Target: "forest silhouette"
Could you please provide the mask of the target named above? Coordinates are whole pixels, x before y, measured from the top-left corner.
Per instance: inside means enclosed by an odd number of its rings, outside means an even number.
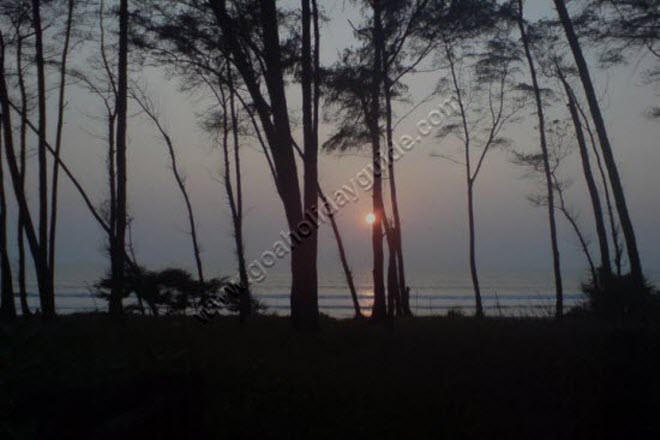
[[[629,437],[652,438],[660,434],[658,368],[660,300],[648,278],[619,160],[627,147],[612,136],[595,79],[597,71],[644,57],[650,67],[641,86],[656,94],[660,69],[660,0],[552,0],[552,16],[532,17],[525,0],[352,0],[352,44],[326,62],[327,3],[316,0],[0,0],[0,413],[1,438],[107,438],[118,435],[147,438],[393,437]],[[412,270],[404,249],[409,228],[399,189],[402,179],[425,179],[399,173],[398,161],[420,142],[458,147],[432,156],[459,166],[466,203],[467,259],[475,316],[453,309],[444,317],[418,317],[411,301]],[[543,210],[548,248],[537,251],[551,257],[553,307],[546,317],[494,315],[485,305],[479,263],[479,190],[494,156],[505,152],[525,174],[529,203]],[[187,152],[177,142],[142,73],[152,67],[179,82],[182,93],[209,98],[213,104],[195,114],[199,128],[221,154],[221,182],[230,225],[235,271],[203,260],[204,235],[198,224],[195,196],[181,161]],[[135,253],[130,165],[136,114],[163,146],[190,237],[190,271],[180,267],[150,268]],[[102,232],[107,271],[90,289],[108,305],[103,312],[67,315],[58,310],[58,239],[61,182],[73,185],[90,217]],[[104,151],[103,163],[88,165],[105,180],[102,196],[85,187],[65,158],[69,99],[73,88],[103,106],[96,118]],[[257,181],[277,195],[288,231],[253,261],[248,254],[246,181]],[[368,216],[372,298],[367,304],[361,301],[338,214],[358,192],[371,201]],[[330,226],[354,319],[338,320],[323,314],[319,302],[319,230]],[[369,156],[369,164],[352,181],[354,195],[322,183],[319,157],[357,151]],[[579,245],[585,271],[580,305],[567,305],[560,241],[563,222]],[[254,290],[279,259],[289,263],[288,315],[273,316]],[[398,123],[429,101],[445,101],[418,123],[419,137],[402,132]],[[419,72],[435,74],[435,87],[419,102],[408,91]],[[256,176],[243,162],[247,147],[258,149],[269,174]],[[531,146],[518,145],[507,133],[512,126],[522,124],[534,140]],[[590,202],[576,210],[566,193],[581,184]],[[565,163],[579,162],[575,175],[566,176]],[[643,109],[650,120],[658,120],[659,109]],[[83,64],[71,62],[82,50],[89,55]],[[414,110],[401,113],[402,102]]]

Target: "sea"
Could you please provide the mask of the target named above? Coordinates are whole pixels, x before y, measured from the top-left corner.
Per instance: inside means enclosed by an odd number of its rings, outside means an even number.
[[[552,280],[542,276],[528,276],[516,277],[484,274],[480,278],[484,310],[487,316],[528,317],[550,317],[555,313],[555,292]],[[431,316],[453,314],[471,315],[475,310],[475,297],[470,278],[465,274],[434,274],[409,275],[410,303],[413,313],[419,316]],[[87,312],[101,312],[107,310],[107,302],[95,295],[93,285],[98,276],[89,275],[61,277],[56,281],[56,307],[59,314]],[[354,307],[344,278],[340,274],[333,276],[319,276],[319,306],[321,312],[335,318],[351,318],[354,314]],[[270,274],[263,282],[253,284],[251,288],[256,298],[265,306],[264,313],[284,315],[289,314],[289,276],[285,274]],[[363,313],[369,315],[373,302],[373,291],[370,274],[366,271],[355,275],[354,281]],[[581,292],[579,278],[565,281],[564,306],[568,310],[583,303],[587,299]],[[28,301],[33,311],[40,308],[35,283],[28,283]]]

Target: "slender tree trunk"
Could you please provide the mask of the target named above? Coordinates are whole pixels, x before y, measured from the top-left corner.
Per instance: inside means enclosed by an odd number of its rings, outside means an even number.
[[[601,256],[601,267],[602,273],[606,278],[612,275],[608,240],[600,197],[591,167],[588,149],[574,95],[571,86],[567,81],[559,65],[556,66],[558,75],[567,95],[569,111],[573,122],[580,154],[582,166],[584,174],[591,200]],[[594,282],[598,284],[599,282],[598,278],[594,278]]]
[[[128,86],[127,82],[128,54],[128,0],[121,0],[119,10],[119,40],[117,101],[116,105],[117,117],[116,156],[117,186],[116,233],[111,252],[112,266],[112,287],[110,301],[110,314],[119,315],[123,313],[122,301],[124,293],[126,228],[127,216],[127,172],[126,161],[127,139],[127,92]]]
[[[193,249],[193,253],[199,281],[204,281],[203,267],[200,249],[194,212],[188,191],[185,182],[184,177],[179,170],[176,152],[174,146],[172,139],[164,126],[159,119],[157,112],[146,93],[142,93],[139,97],[137,93],[132,93],[133,98],[143,111],[156,127],[167,147],[172,171],[179,190],[184,200],[190,231]]]
[[[233,139],[234,155],[234,164],[236,188],[235,195],[232,188],[231,181],[231,171],[229,161],[229,152],[226,137],[224,142],[225,168],[225,174],[227,195],[230,200],[230,206],[232,213],[232,217],[234,228],[234,235],[238,264],[240,283],[239,313],[241,322],[245,322],[252,312],[251,305],[250,285],[247,270],[243,232],[243,212],[242,183],[240,159],[239,124],[235,100],[236,92],[231,69],[228,63],[227,71],[229,82],[229,105],[231,120],[231,127]],[[227,126],[226,120],[224,125]]]
[[[629,213],[621,180],[616,163],[604,120],[586,60],[584,56],[569,13],[565,4],[564,0],[554,0],[555,5],[575,60],[599,139],[604,161],[608,172],[614,198],[617,208],[626,245],[633,281],[640,287],[644,286],[644,280],[642,266],[633,225]]]
[[[323,204],[331,224],[337,246],[340,259],[355,311],[355,318],[359,319],[364,317],[362,313],[356,289],[354,283],[353,278],[340,231],[331,204],[323,192],[319,183],[319,197]],[[278,180],[276,171],[262,135],[261,131],[249,106],[241,99],[241,102],[250,119],[263,152],[266,157],[270,170],[277,188],[278,194],[281,194],[277,184]],[[292,140],[294,147],[301,158],[304,158],[304,153],[296,143]],[[318,115],[318,111],[315,111],[316,115]]]
[[[389,318],[393,318],[395,315],[401,315],[401,300],[400,283],[398,278],[397,261],[397,250],[396,233],[393,226],[387,218],[383,218],[383,223],[385,230],[385,234],[388,245],[388,257],[387,280],[387,314]]]
[[[278,15],[275,0],[260,0],[259,20],[261,25],[263,45],[263,78],[270,100],[266,101],[259,82],[238,39],[233,18],[227,13],[225,0],[210,0],[209,2],[219,26],[225,34],[228,50],[233,54],[232,61],[241,75],[257,111],[272,154],[272,159],[278,181],[276,185],[282,201],[293,244],[291,251],[291,312],[293,327],[302,330],[313,330],[318,328],[318,286],[308,274],[310,260],[316,261],[316,257],[307,253],[305,246],[299,246],[301,227],[306,227],[307,223],[304,213],[295,157],[293,151],[291,131],[285,88],[281,49],[279,42]]]
[[[0,273],[1,277],[0,298],[0,320],[12,320],[16,318],[16,310],[13,287],[12,274],[12,270],[9,258],[7,246],[7,207],[4,182],[4,169],[2,147],[2,126],[0,126]]]
[[[23,70],[23,56],[22,52],[23,44],[23,39],[20,35],[17,39],[16,60],[18,81],[21,103],[21,107],[19,140],[20,144],[19,159],[19,169],[21,185],[21,191],[25,192],[25,184],[27,169],[26,163],[27,147],[27,123],[28,101]],[[18,250],[18,283],[21,311],[23,318],[31,317],[31,313],[27,299],[26,266],[25,239],[25,229],[24,218],[19,211],[18,220],[17,240]]]
[[[114,98],[115,108],[111,106],[112,99],[103,97],[106,108],[107,116],[108,142],[107,163],[109,196],[108,211],[108,228],[107,232],[108,244],[108,248],[112,266],[114,261],[116,228],[117,226],[117,187],[116,164],[116,136],[117,110],[116,105],[118,94],[117,86],[112,69],[108,60],[105,39],[105,31],[104,18],[105,4],[104,0],[100,0],[99,9],[99,31],[100,45],[99,49],[103,67],[108,83],[109,88]]]
[[[327,198],[319,186],[319,194],[331,223],[332,230],[338,247],[338,252],[349,290],[353,304],[355,313],[355,318],[358,319],[363,318],[363,316],[356,289],[354,283],[352,273],[349,266],[342,238],[336,220],[335,215]]]
[[[475,227],[474,204],[474,200],[473,183],[468,176],[468,188],[467,192],[469,229],[469,250],[470,272],[476,299],[476,315],[479,319],[484,316],[482,298],[476,260],[476,246]]]
[[[42,266],[45,262],[39,243],[27,202],[25,192],[22,187],[21,175],[19,165],[15,155],[11,117],[11,107],[7,88],[5,70],[5,43],[1,30],[0,32],[0,115],[2,119],[5,152],[7,159],[7,167],[9,171],[20,215],[23,217],[25,225],[25,232],[36,271],[37,278],[41,293],[47,281],[42,278],[48,272]],[[49,317],[53,315],[45,315],[45,317]]]
[[[303,209],[299,180],[297,176],[295,158],[293,151],[291,131],[284,82],[281,49],[279,45],[279,33],[275,0],[261,0],[261,20],[264,33],[264,60],[267,67],[266,82],[269,90],[273,127],[269,141],[273,159],[276,169],[288,224],[291,232],[292,245],[291,254],[292,287],[291,292],[291,314],[293,327],[300,330],[314,330],[318,328],[318,287],[313,276],[316,257],[310,253],[310,247],[303,244],[307,240],[310,226]]]
[[[373,210],[376,220],[372,226],[372,244],[374,256],[373,269],[374,299],[371,318],[376,321],[386,317],[387,311],[385,298],[383,234],[384,211],[382,189],[382,165],[379,122],[380,118],[380,94],[382,79],[382,70],[383,38],[380,0],[374,0],[372,3],[374,26],[372,38],[374,43],[374,61],[371,90],[371,98],[368,121],[372,147],[373,175],[372,202]]]
[[[62,136],[64,120],[65,102],[65,97],[67,70],[67,64],[75,3],[75,0],[68,0],[67,18],[64,42],[61,59],[60,72],[59,98],[58,103],[58,114],[56,138],[55,149],[55,158],[53,165],[51,191],[50,231],[48,251],[49,252],[48,261],[50,269],[50,284],[54,290],[55,280],[55,253],[57,222],[58,196],[59,173],[60,169],[58,160],[60,156],[62,141]]]
[[[580,228],[576,219],[570,212],[566,205],[561,185],[553,173],[553,178],[555,182],[555,189],[559,198],[560,204],[559,209],[573,229],[580,243],[580,245],[587,260],[593,280],[597,283],[598,281],[598,273],[586,239]]]
[[[35,58],[37,73],[37,101],[39,119],[38,124],[38,174],[39,188],[38,192],[39,206],[39,213],[38,234],[40,267],[41,273],[39,277],[39,290],[42,313],[45,318],[52,318],[55,314],[55,308],[51,278],[51,269],[48,263],[48,194],[46,144],[47,128],[45,70],[41,13],[41,0],[32,0],[32,22],[35,35]]]
[[[613,247],[615,252],[614,259],[617,277],[622,275],[622,266],[623,252],[619,237],[619,230],[614,212],[610,191],[610,184],[603,166],[598,148],[596,139],[586,114],[576,99],[575,104],[582,118],[583,124],[583,128],[587,131],[590,141],[591,147],[595,157],[600,177],[604,192]]]
[[[316,49],[318,48],[318,33],[317,24],[315,19],[314,43],[312,33],[312,21],[311,0],[301,0],[302,14],[302,93],[304,156],[303,162],[304,170],[304,213],[305,219],[310,225],[310,235],[304,239],[301,245],[303,252],[309,257],[307,272],[307,276],[311,285],[318,286],[317,262],[318,250],[318,140],[316,114],[316,101],[314,93],[319,91],[316,84],[318,78],[315,66],[317,61]],[[318,295],[310,295],[306,305],[309,313],[314,313],[314,310],[318,310]]]
[[[108,243],[110,251],[111,261],[113,256],[116,232],[117,220],[117,197],[116,193],[117,189],[116,183],[117,179],[116,172],[116,143],[115,139],[116,129],[116,122],[117,114],[109,111],[107,116],[108,132],[108,147],[107,162],[108,174],[109,196],[108,218],[109,224]]]
[[[471,278],[475,295],[475,315],[478,319],[484,316],[483,305],[476,261],[475,217],[474,214],[474,180],[471,159],[471,138],[466,107],[464,102],[463,95],[456,70],[456,66],[452,50],[447,40],[444,40],[445,50],[449,64],[454,91],[459,107],[461,122],[464,138],[464,149],[468,212],[469,252],[469,262]]]
[[[400,284],[399,290],[400,294],[401,304],[400,310],[402,315],[411,316],[412,312],[410,308],[407,285],[406,283],[402,241],[402,232],[398,201],[395,171],[394,142],[393,135],[391,91],[393,86],[390,82],[387,72],[384,72],[386,113],[386,124],[388,155],[388,170],[389,182],[393,219],[393,229],[395,244],[394,251],[397,263],[396,266],[398,270],[397,278]]]
[[[34,246],[38,246],[36,235],[27,204],[24,192],[20,191],[17,192],[16,188],[20,188],[20,171],[13,148],[7,152],[8,165],[13,185],[15,189],[16,197],[20,212],[22,212],[26,219],[25,232],[32,255],[38,255],[38,253],[33,252]],[[62,159],[58,158],[61,169],[65,174],[78,192],[91,215],[108,236],[112,236],[111,228],[96,207],[80,183]],[[19,113],[23,114],[18,106],[9,101],[6,91],[6,85],[1,71],[0,74],[0,104]],[[139,270],[136,264],[124,249],[124,260],[131,270]],[[38,133],[38,128],[30,120],[26,118],[26,124],[34,133]],[[55,150],[47,141],[45,145],[51,156],[55,157]],[[2,121],[11,127],[11,121],[9,117]],[[13,146],[13,138],[10,137],[9,144]],[[34,257],[36,267],[39,263],[38,259]],[[40,275],[37,270],[37,277]]]
[[[523,15],[523,0],[518,0],[519,8],[519,12],[518,23],[524,48],[525,54],[529,67],[536,104],[539,127],[540,142],[547,188],[548,204],[548,214],[550,226],[550,234],[555,282],[556,298],[556,307],[555,314],[558,319],[563,315],[563,289],[557,233],[555,214],[554,191],[548,151],[543,104],[535,66],[525,26]]]

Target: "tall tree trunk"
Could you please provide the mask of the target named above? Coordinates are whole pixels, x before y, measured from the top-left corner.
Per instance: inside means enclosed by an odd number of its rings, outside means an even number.
[[[384,71],[384,91],[386,107],[386,124],[388,155],[388,168],[389,184],[393,218],[394,248],[398,272],[397,277],[400,284],[399,288],[401,304],[400,310],[402,315],[411,316],[412,314],[409,301],[408,290],[405,277],[405,270],[403,254],[401,221],[400,218],[395,172],[394,139],[393,126],[392,122],[393,116],[391,91],[393,86],[390,81],[388,73]]]
[[[115,251],[114,247],[117,223],[117,194],[116,156],[116,122],[117,116],[116,111],[108,111],[107,119],[108,129],[108,149],[106,161],[107,161],[109,195],[108,212],[108,224],[109,228],[108,235],[108,243],[110,252],[111,262]]]
[[[19,158],[19,169],[21,185],[21,191],[25,192],[25,184],[27,169],[26,163],[27,149],[27,124],[28,100],[26,91],[25,80],[23,70],[23,56],[22,52],[23,44],[23,39],[20,35],[17,39],[16,54],[16,61],[19,90],[21,102],[21,107],[19,141],[20,145]],[[26,266],[25,239],[25,229],[24,218],[19,211],[18,220],[17,236],[18,254],[18,285],[21,309],[21,313],[24,318],[31,316],[31,311],[27,299]]]
[[[576,63],[599,139],[604,161],[608,172],[615,202],[619,216],[628,254],[632,278],[635,283],[641,288],[644,284],[644,280],[642,266],[633,225],[629,213],[622,184],[605,124],[588,66],[573,26],[572,20],[565,4],[564,0],[553,0]]]
[[[555,189],[559,199],[560,203],[559,209],[562,213],[573,229],[580,243],[580,245],[587,260],[592,278],[596,284],[598,281],[598,273],[596,268],[586,239],[575,217],[570,212],[566,204],[562,187],[556,176],[553,173],[553,179],[555,183]]]
[[[302,14],[302,77],[301,81],[302,95],[303,125],[303,141],[304,157],[303,161],[304,173],[304,206],[305,220],[311,223],[310,234],[301,244],[302,251],[309,257],[307,272],[307,276],[311,285],[318,286],[317,262],[318,250],[318,139],[316,115],[317,107],[315,92],[318,93],[317,80],[318,71],[315,67],[317,60],[316,52],[318,48],[318,29],[317,18],[315,21],[314,43],[312,33],[312,21],[311,0],[301,0]],[[305,305],[309,313],[314,313],[313,310],[318,310],[318,295],[309,295]]]
[[[108,231],[107,229],[108,248],[112,264],[115,250],[114,246],[116,233],[117,205],[116,152],[116,133],[117,111],[116,105],[118,92],[116,83],[112,69],[108,59],[105,40],[105,29],[104,20],[105,4],[104,0],[100,0],[99,9],[99,49],[102,63],[110,91],[114,94],[115,108],[111,106],[112,99],[103,97],[106,108],[108,136],[107,141],[108,148],[106,161],[108,176],[109,201],[108,206]]]
[[[119,40],[117,102],[116,104],[117,118],[116,157],[117,185],[116,233],[113,241],[111,253],[112,275],[112,285],[109,310],[112,315],[119,315],[123,313],[122,301],[124,294],[125,256],[127,217],[127,167],[126,161],[127,139],[127,129],[128,49],[128,0],[121,0],[119,11]]]
[[[203,267],[194,212],[188,191],[186,186],[184,177],[179,170],[177,156],[172,139],[160,120],[157,111],[149,97],[143,92],[132,93],[133,99],[139,106],[147,117],[152,121],[162,138],[167,148],[171,167],[177,186],[184,200],[188,222],[190,229],[191,240],[193,249],[193,253],[199,281],[204,281]],[[129,237],[131,233],[131,229],[129,226]]]
[[[331,227],[338,247],[338,252],[351,297],[354,309],[356,319],[364,318],[363,316],[352,274],[347,258],[341,235],[336,221],[335,214],[327,198],[319,186],[319,195],[323,203],[331,223]]]
[[[469,250],[469,262],[471,278],[475,295],[475,315],[478,319],[484,316],[483,305],[476,261],[476,246],[475,227],[474,204],[474,180],[477,175],[473,176],[471,157],[471,139],[467,111],[457,73],[455,60],[449,42],[445,39],[445,51],[449,64],[452,82],[456,99],[458,103],[464,139],[464,151],[466,179],[468,214]]]
[[[19,165],[15,155],[11,117],[11,111],[12,107],[9,98],[6,81],[5,66],[5,42],[0,29],[0,115],[2,119],[1,123],[3,127],[5,153],[7,158],[7,167],[9,171],[19,211],[19,215],[24,219],[24,228],[28,243],[29,248],[33,259],[39,287],[40,287],[40,294],[48,281],[43,279],[43,275],[49,273],[42,267],[46,262],[43,258],[43,256],[26,199],[25,191],[23,190]],[[53,315],[43,315],[49,317]]]
[[[227,13],[225,0],[210,0],[209,2],[219,26],[225,34],[228,49],[232,54],[232,61],[241,75],[254,104],[269,145],[276,174],[278,180],[276,185],[282,201],[292,241],[299,240],[298,232],[307,224],[303,211],[300,188],[292,142],[291,128],[285,91],[284,72],[279,36],[277,7],[274,0],[260,0],[259,18],[262,30],[263,48],[263,77],[269,98],[269,102],[265,99],[255,71],[249,63],[236,31],[234,19]],[[308,276],[309,260],[316,257],[306,254],[305,247],[294,243],[291,250],[291,313],[293,326],[298,329],[316,329],[318,325],[318,287],[313,278]]]
[[[50,232],[48,250],[48,261],[50,269],[50,284],[54,290],[55,280],[55,252],[57,223],[58,193],[59,174],[60,168],[58,159],[59,159],[61,150],[64,119],[66,82],[67,72],[67,64],[75,3],[75,0],[68,0],[67,17],[63,49],[61,57],[59,93],[58,104],[58,114],[55,149],[55,159],[53,162],[51,193]]]
[[[467,190],[469,230],[469,250],[470,272],[476,299],[476,317],[480,318],[484,316],[482,298],[476,260],[476,246],[475,227],[474,204],[474,198],[473,183],[470,177],[468,177],[468,190]]]
[[[65,174],[78,192],[89,212],[103,230],[108,236],[112,235],[110,227],[102,215],[97,209],[89,196],[86,192],[81,184],[62,159],[58,158],[61,169]],[[19,207],[26,217],[26,234],[32,255],[33,244],[38,246],[35,232],[25,197],[23,192],[18,192],[16,196]],[[12,149],[7,152],[8,166],[13,184],[20,183],[20,173],[15,153]],[[20,113],[21,109],[9,100],[6,94],[6,84],[0,81],[0,103],[4,106],[6,102],[8,108]],[[132,259],[130,255],[124,249],[124,260],[131,270],[140,270]],[[28,119],[26,119],[26,124],[34,133],[38,133],[38,128]],[[55,157],[55,150],[47,141],[45,145],[51,156]],[[11,121],[8,117],[8,124],[11,125]],[[0,80],[4,78],[0,73]],[[14,140],[10,138],[10,145]],[[35,267],[39,261],[35,260]]]
[[[240,159],[239,125],[235,99],[236,90],[233,79],[233,75],[229,64],[227,64],[227,74],[229,90],[229,98],[227,102],[222,91],[223,97],[223,147],[225,171],[225,187],[230,207],[234,232],[234,236],[240,281],[239,292],[239,314],[240,320],[243,324],[251,314],[250,285],[246,265],[243,231],[243,214],[242,185]],[[231,175],[230,156],[228,141],[229,128],[230,124],[233,139],[234,157],[234,169],[236,176],[236,191],[234,192]],[[229,122],[228,112],[231,119]]]
[[[394,231],[394,227],[387,218],[383,218],[383,223],[385,230],[385,234],[388,245],[387,289],[387,313],[389,318],[393,318],[395,315],[399,316],[402,314],[400,284],[398,277],[397,260],[397,251],[396,232]]]
[[[39,187],[38,191],[39,207],[38,239],[39,243],[39,258],[42,262],[40,266],[41,273],[38,278],[40,299],[43,316],[48,319],[55,315],[55,308],[50,269],[48,262],[48,194],[46,144],[47,128],[45,70],[41,13],[41,0],[32,0],[32,22],[35,35],[35,60],[37,72],[37,98],[39,119],[38,124],[38,175]]]
[[[261,0],[261,20],[264,33],[264,57],[267,68],[266,81],[269,91],[273,120],[273,129],[269,143],[277,173],[287,220],[292,236],[292,241],[300,241],[292,246],[291,255],[292,286],[291,291],[291,314],[293,326],[301,330],[315,330],[318,326],[318,287],[310,273],[313,269],[309,264],[315,264],[316,256],[309,253],[310,248],[300,244],[307,238],[305,229],[309,226],[304,214],[300,188],[293,151],[291,131],[284,82],[277,16],[277,8],[274,0]]]
[[[558,63],[555,68],[567,95],[569,111],[573,122],[580,154],[582,166],[589,193],[591,200],[601,256],[601,267],[602,273],[605,277],[609,277],[612,273],[610,260],[609,247],[600,196],[598,190],[591,167],[588,149],[575,99],[572,88],[566,79]],[[596,277],[593,282],[598,283],[598,279]]]
[[[555,317],[560,318],[563,314],[563,286],[561,273],[560,258],[557,236],[557,231],[555,214],[554,191],[552,175],[549,160],[548,148],[546,134],[543,104],[535,65],[531,50],[529,41],[525,26],[523,12],[523,0],[518,0],[519,8],[519,12],[518,23],[524,48],[525,54],[529,67],[535,99],[539,126],[540,143],[542,152],[543,162],[547,188],[548,206],[548,214],[550,226],[550,235],[555,283],[556,298]]]
[[[12,276],[12,270],[9,258],[7,246],[7,207],[4,182],[4,169],[2,147],[2,126],[0,126],[0,273],[1,277],[0,298],[0,320],[12,320],[16,318],[16,310],[13,287]]]
[[[376,220],[372,226],[372,244],[374,257],[373,268],[374,300],[371,319],[378,320],[385,318],[387,314],[385,296],[383,234],[384,211],[382,189],[382,165],[379,122],[380,118],[380,94],[382,79],[382,72],[383,36],[380,0],[374,0],[372,4],[374,25],[372,38],[373,40],[374,60],[371,90],[371,101],[368,116],[368,120],[372,150],[373,176],[372,200],[373,210]]]
[[[614,260],[616,268],[617,277],[622,275],[622,266],[623,252],[619,234],[619,230],[610,193],[610,184],[603,166],[600,154],[598,150],[598,145],[587,115],[578,101],[575,99],[575,104],[582,118],[583,127],[586,131],[589,137],[592,151],[596,160],[598,170],[604,192],[610,229],[610,233],[614,250]]]
[[[362,313],[356,289],[340,231],[336,220],[335,213],[329,201],[323,192],[319,183],[319,195],[329,219],[337,245],[340,259],[355,311],[355,318],[359,319],[364,317]],[[266,157],[270,170],[277,188],[278,194],[282,194],[277,186],[278,180],[276,171],[262,135],[261,131],[249,106],[241,99],[242,106],[248,114],[263,152]],[[304,158],[304,153],[296,143],[292,140],[293,145],[301,159]],[[318,116],[318,108],[314,113]],[[316,120],[317,125],[319,120]]]

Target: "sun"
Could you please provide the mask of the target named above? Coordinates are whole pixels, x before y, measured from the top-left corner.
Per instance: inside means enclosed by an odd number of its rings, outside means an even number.
[[[365,220],[368,224],[373,225],[376,221],[376,216],[374,213],[370,213],[365,216]]]

